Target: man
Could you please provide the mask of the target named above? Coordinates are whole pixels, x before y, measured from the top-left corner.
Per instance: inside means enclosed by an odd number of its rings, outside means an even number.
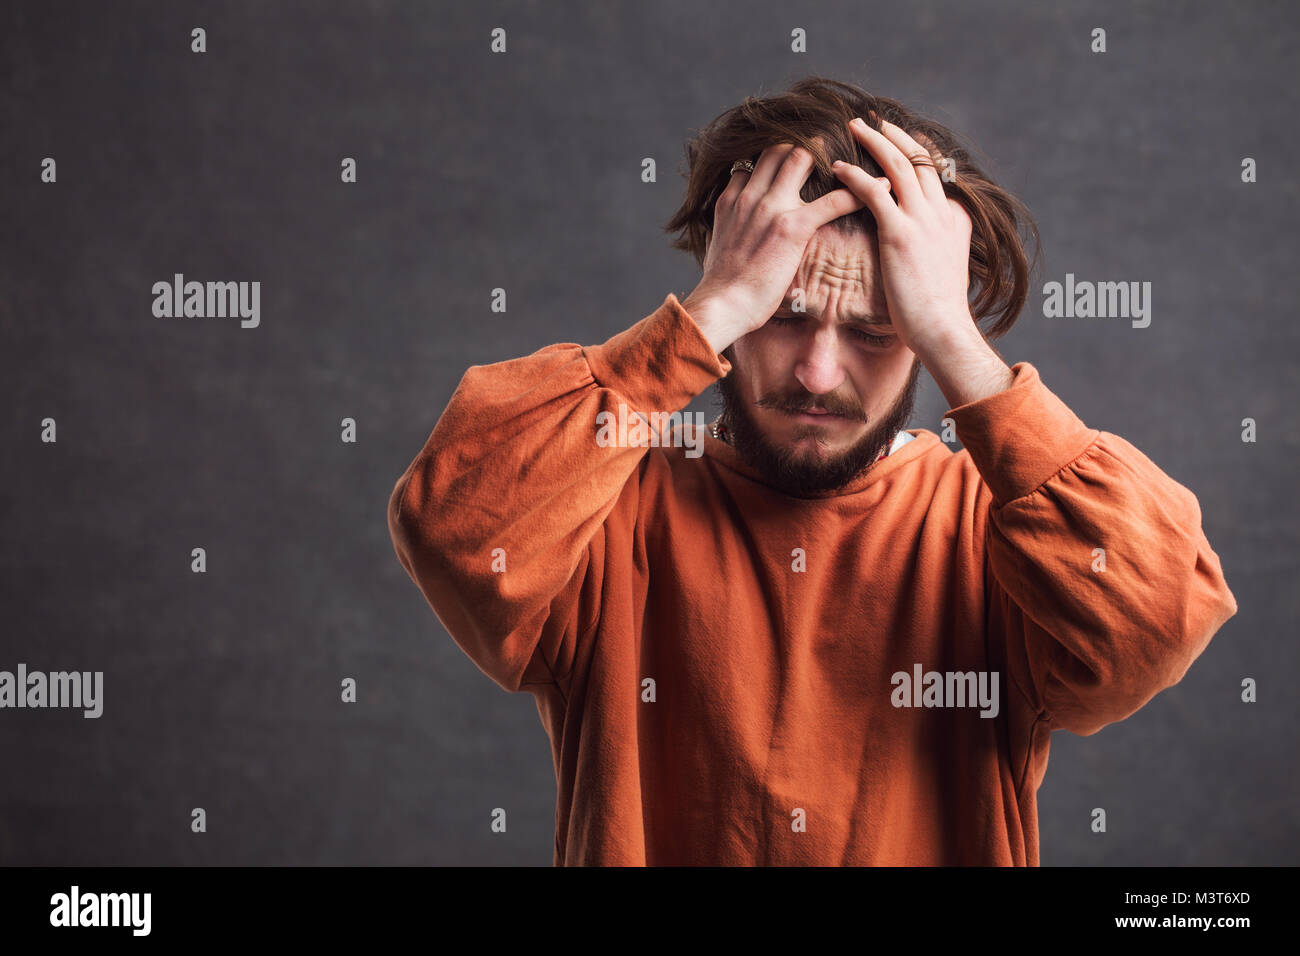
[[[1017,203],[988,181],[943,128],[848,85],[810,77],[780,95],[726,112],[692,144],[688,200],[674,221],[703,264],[700,284],[601,345],[556,344],[523,358],[468,369],[423,449],[394,486],[387,519],[399,558],[455,641],[502,688],[532,693],[551,741],[558,784],[555,864],[1038,864],[1036,797],[1054,728],[1087,735],[1129,715],[1182,675],[1237,606],[1201,528],[1197,499],[1121,437],[1086,427],[1025,362],[1007,368],[976,323],[992,316],[995,335],[1012,324],[1028,290]],[[595,440],[620,407],[659,422],[720,380],[726,410],[707,435],[685,425],[631,441]],[[922,363],[948,399],[960,454],[923,428],[903,432]]]

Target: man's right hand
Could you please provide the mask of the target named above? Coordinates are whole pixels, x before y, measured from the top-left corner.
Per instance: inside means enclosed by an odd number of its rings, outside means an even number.
[[[718,354],[739,338],[761,327],[779,308],[798,269],[808,242],[818,228],[865,205],[850,189],[840,187],[813,202],[805,203],[798,194],[813,169],[813,155],[807,150],[788,142],[766,147],[752,172],[737,170],[715,204],[712,229],[699,284],[681,303]]]

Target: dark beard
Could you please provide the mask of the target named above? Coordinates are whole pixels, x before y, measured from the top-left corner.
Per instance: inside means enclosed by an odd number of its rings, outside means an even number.
[[[918,384],[920,361],[915,358],[907,382],[890,410],[872,426],[863,438],[837,457],[828,460],[793,453],[787,448],[774,446],[767,438],[753,417],[749,402],[737,394],[734,379],[735,359],[728,355],[734,370],[716,383],[723,405],[722,424],[728,429],[730,442],[740,456],[772,486],[792,497],[806,497],[844,487],[872,465],[881,452],[891,444],[896,435],[910,420]],[[791,394],[787,398],[797,406],[815,403],[817,397],[805,390],[799,395]],[[816,435],[820,426],[809,425],[807,430],[795,435]]]

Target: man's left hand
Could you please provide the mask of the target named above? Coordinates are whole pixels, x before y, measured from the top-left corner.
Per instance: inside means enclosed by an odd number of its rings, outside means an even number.
[[[879,132],[857,117],[848,126],[888,175],[877,179],[855,164],[841,163],[833,168],[840,179],[871,211],[877,224],[877,245],[881,278],[890,320],[901,342],[920,358],[954,408],[998,393],[1012,384],[1013,374],[975,325],[968,303],[971,218],[958,202],[948,198],[930,152],[902,129],[881,119]]]
[[[917,354],[930,341],[936,342],[951,332],[968,333],[973,324],[968,302],[971,219],[959,203],[947,197],[930,153],[902,129],[881,119],[879,132],[857,117],[848,127],[880,165],[887,178],[875,178],[858,165],[847,163],[834,166],[839,179],[869,208],[877,223],[879,264],[890,318],[901,341]]]

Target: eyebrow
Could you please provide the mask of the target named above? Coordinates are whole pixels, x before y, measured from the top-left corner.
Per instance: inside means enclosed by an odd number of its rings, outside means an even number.
[[[845,316],[844,320],[846,324],[859,325],[874,328],[892,329],[892,323],[888,316],[880,316],[875,313],[852,313]],[[792,311],[789,297],[785,297],[779,308],[788,311]],[[811,310],[805,309],[803,314],[816,316]]]

